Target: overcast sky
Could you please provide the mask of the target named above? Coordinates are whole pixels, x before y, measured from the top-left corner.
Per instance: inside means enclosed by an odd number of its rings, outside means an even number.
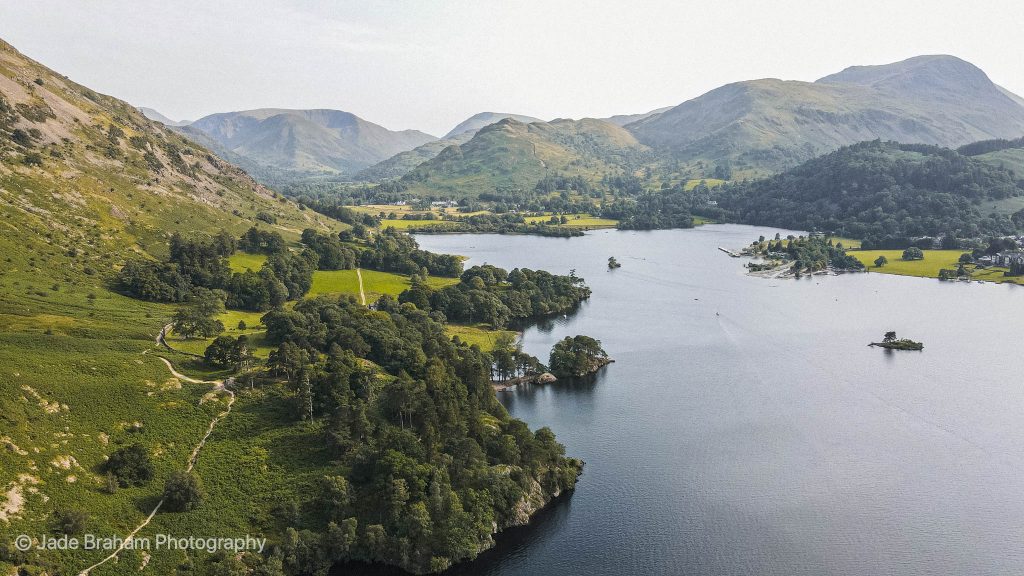
[[[546,119],[636,113],[685,101],[724,83],[766,76],[810,81],[850,65],[890,62],[921,54],[951,53],[981,66],[995,82],[1024,95],[1024,58],[1020,57],[1024,3],[1019,0],[953,1],[706,0],[502,1],[474,0],[343,1],[193,0],[0,0],[0,36],[29,56],[87,86],[141,106],[149,106],[174,119],[194,119],[209,113],[263,107],[343,109],[392,129],[415,128],[440,136],[465,117],[481,111],[516,112]]]

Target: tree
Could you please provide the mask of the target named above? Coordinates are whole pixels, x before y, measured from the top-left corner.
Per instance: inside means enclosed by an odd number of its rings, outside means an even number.
[[[611,269],[616,269],[621,267],[621,265],[614,256],[612,256],[608,258],[608,268]]]
[[[889,331],[884,334],[883,342],[887,343],[896,341],[897,337],[896,338],[896,333],[893,331]]]
[[[88,515],[84,512],[78,509],[58,508],[53,512],[52,521],[54,531],[62,534],[73,535],[84,533],[88,520]]]
[[[222,367],[230,367],[236,370],[247,368],[253,360],[253,356],[248,337],[244,335],[235,338],[225,335],[217,337],[206,349],[204,357],[209,364]]]
[[[499,381],[504,381],[514,372],[516,364],[516,355],[519,350],[515,337],[512,333],[506,332],[500,332],[495,339],[494,345],[491,354],[493,361],[493,369],[497,376]]]
[[[119,449],[112,454],[104,465],[104,471],[112,473],[117,478],[119,483],[122,487],[133,486],[139,486],[152,479],[154,468],[150,460],[148,452],[141,444],[136,443],[124,448]]]
[[[308,352],[291,342],[286,341],[281,343],[278,350],[271,352],[268,361],[268,365],[277,372],[285,374],[288,381],[291,382],[300,371],[308,364],[310,359]]]
[[[879,257],[874,260],[874,263],[875,267],[882,267],[888,263],[886,256],[882,255],[879,256]]]
[[[909,247],[903,251],[902,259],[906,261],[915,260],[923,260],[925,256],[923,252],[920,248],[916,247]]]
[[[224,303],[220,296],[212,291],[203,289],[197,289],[186,306],[178,309],[173,318],[175,332],[189,340],[197,335],[205,338],[215,336],[224,330],[224,324],[215,317],[224,312]]]
[[[969,264],[974,262],[974,259],[971,253],[963,253],[959,258],[959,263],[964,264]]]
[[[180,471],[175,471],[167,479],[163,493],[164,506],[167,510],[181,512],[192,510],[199,506],[205,497],[205,493],[200,478],[194,472]]]

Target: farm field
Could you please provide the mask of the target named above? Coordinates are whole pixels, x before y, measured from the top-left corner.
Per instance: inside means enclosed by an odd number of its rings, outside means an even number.
[[[243,335],[248,337],[253,348],[253,354],[258,358],[264,359],[268,357],[270,352],[276,349],[275,347],[265,344],[265,328],[260,321],[264,312],[256,312],[229,310],[217,317],[224,325],[225,329],[221,335],[236,337]],[[186,339],[177,335],[172,331],[166,338],[167,343],[176,350],[188,353],[202,355],[213,339],[196,338]],[[245,329],[238,328],[240,321],[245,323]]]
[[[253,254],[239,251],[229,257],[228,261],[232,272],[244,272],[247,270],[258,272],[267,260],[267,256],[263,254]]]
[[[870,272],[922,277],[938,278],[940,269],[957,269],[958,261],[964,250],[924,250],[924,260],[905,261],[901,259],[903,250],[855,250],[848,253],[861,261]],[[972,279],[1000,283],[1007,282],[1020,284],[1024,283],[1024,277],[1004,277],[1005,268],[993,267],[975,271],[972,275]],[[874,266],[874,261],[883,254],[888,260],[888,264],[880,268]]]
[[[433,226],[447,224],[451,224],[451,222],[438,219],[430,220],[426,219],[422,220],[394,219],[386,219],[381,220],[380,229],[391,227],[401,230],[405,230]]]
[[[446,327],[446,333],[453,337],[457,336],[464,342],[470,345],[478,345],[482,350],[487,351],[492,350],[499,334],[506,333],[517,335],[517,332],[505,330],[491,330],[487,325],[477,325],[473,326],[467,325],[448,324]],[[546,362],[546,358],[541,360]]]
[[[566,214],[567,222],[562,225],[570,227],[593,228],[603,228],[614,227],[618,222],[618,220],[594,217],[589,214]],[[523,219],[528,223],[545,223],[549,221],[552,215],[543,215],[541,216],[529,216]]]
[[[323,294],[350,294],[358,297],[359,293],[358,279],[356,270],[341,270],[337,271],[314,271],[312,288],[306,297],[312,297]],[[362,269],[363,286],[368,303],[374,301],[385,293],[395,297],[411,285],[408,276],[398,274]],[[451,278],[430,277],[426,280],[428,285],[435,289],[457,283],[459,279]]]

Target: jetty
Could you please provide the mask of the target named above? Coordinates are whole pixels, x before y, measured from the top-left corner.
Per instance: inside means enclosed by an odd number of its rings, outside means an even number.
[[[726,248],[719,245],[718,249],[732,257],[737,258],[741,257],[741,254],[735,251]]]

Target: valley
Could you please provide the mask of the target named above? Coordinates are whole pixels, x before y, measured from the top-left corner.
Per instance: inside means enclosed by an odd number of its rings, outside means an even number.
[[[372,101],[349,113],[347,88],[316,104],[317,83],[302,84],[281,106],[261,93],[231,98],[233,70],[217,68],[216,87],[197,81],[216,66],[190,62],[178,91],[213,111],[177,121],[146,104],[102,94],[0,42],[0,575],[147,574],[269,576],[373,574],[758,574],[762,575],[1020,573],[1020,405],[1014,344],[1024,272],[1024,102],[976,65],[951,55],[922,55],[884,64],[848,67],[812,82],[769,78],[732,81],[670,106],[643,108],[572,118],[472,110],[528,110],[502,99],[468,111],[454,94],[462,119],[430,132],[402,126]],[[265,537],[265,551],[46,549],[47,538],[84,536]],[[347,42],[256,74],[273,94],[280,74],[356,48],[367,62],[436,39],[440,29],[425,28],[395,44],[373,40],[381,30],[333,24]],[[449,75],[507,76],[504,67],[529,57],[536,21],[522,27],[524,53],[500,64],[481,53],[479,66]],[[867,348],[864,344],[896,332],[926,339],[920,355]],[[409,84],[397,92],[413,108],[439,88]],[[378,72],[341,76],[354,89]],[[528,78],[508,75],[510,100]],[[218,59],[252,45],[240,36]],[[287,51],[281,38],[264,38],[266,50]],[[374,99],[396,99],[382,81]],[[7,534],[30,537],[23,548]]]

